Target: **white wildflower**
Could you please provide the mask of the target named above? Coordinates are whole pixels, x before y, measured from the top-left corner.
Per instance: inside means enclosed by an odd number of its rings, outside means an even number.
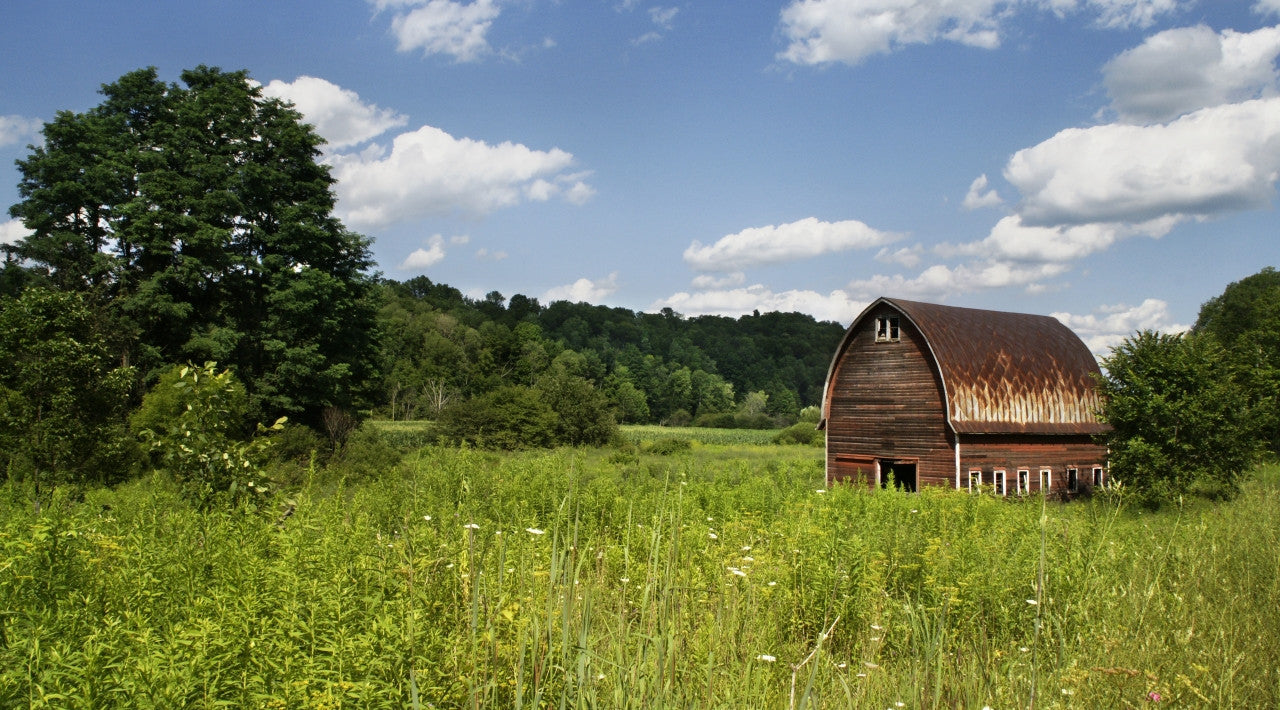
[[[776,661],[776,657],[772,655],[766,654],[761,654],[756,657],[756,659],[768,663],[772,663]]]
[[[728,569],[733,575],[743,577],[747,576],[746,572],[736,567],[729,567]]]
[[[771,582],[768,582],[767,586],[772,587],[776,586],[778,582],[774,581],[769,581]]]
[[[532,535],[542,535],[546,532],[544,530],[530,527],[525,529],[526,532]]]
[[[745,562],[753,562],[755,561],[753,557],[749,556],[745,556],[741,559]]]
[[[1030,605],[1038,605],[1038,601],[1034,599],[1026,599],[1026,603]]]
[[[717,534],[713,531],[712,531],[708,533],[708,537],[713,540],[717,540],[718,538]]]
[[[473,523],[468,523],[462,526],[466,529],[478,530],[481,527],[477,524]]]
[[[424,521],[430,522],[432,520],[432,516],[428,515],[424,515],[423,517]]]

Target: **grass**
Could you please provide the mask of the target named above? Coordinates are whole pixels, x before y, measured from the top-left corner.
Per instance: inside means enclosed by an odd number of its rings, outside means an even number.
[[[1159,702],[1182,707],[1274,707],[1280,704],[1280,467],[1263,468],[1236,501],[1150,513],[1098,499],[1066,505],[928,490],[916,495],[824,488],[820,456],[808,448],[701,443],[681,453],[622,457],[604,450],[498,453],[428,447],[409,455],[400,466],[357,484],[318,477],[289,495],[295,512],[282,516],[283,499],[252,509],[199,512],[160,476],[57,501],[36,513],[15,488],[0,488],[0,707],[701,707],[967,707],[1150,707]]]

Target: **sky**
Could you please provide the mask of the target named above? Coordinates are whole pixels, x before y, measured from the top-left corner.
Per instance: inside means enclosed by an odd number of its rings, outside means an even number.
[[[8,0],[0,19],[0,204],[16,203],[19,160],[58,110],[85,111],[102,101],[97,89],[134,69],[153,65],[167,82],[199,64],[247,70],[267,95],[292,102],[327,142],[322,158],[336,179],[337,214],[349,228],[369,236],[381,275],[401,281],[421,274],[478,298],[491,291],[655,311],[668,307],[687,316],[794,310],[847,325],[878,296],[1056,316],[1101,356],[1137,329],[1183,331],[1226,285],[1280,262],[1276,194],[1280,170],[1280,0],[661,0],[355,0],[320,2],[217,0],[91,2]],[[18,240],[26,230],[0,214],[0,241]]]

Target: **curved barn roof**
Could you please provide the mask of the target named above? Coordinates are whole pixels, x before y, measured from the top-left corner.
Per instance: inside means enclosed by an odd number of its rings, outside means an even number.
[[[881,297],[861,313],[846,333],[829,370],[828,383],[858,324],[881,304],[888,304],[908,319],[922,335],[938,369],[944,388],[948,423],[956,433],[1095,434],[1108,429],[1097,417],[1102,403],[1093,378],[1101,372],[1093,355],[1075,333],[1053,317],[947,306]]]

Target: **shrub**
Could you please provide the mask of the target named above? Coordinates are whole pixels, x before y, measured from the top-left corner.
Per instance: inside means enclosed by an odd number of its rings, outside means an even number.
[[[437,424],[437,432],[442,438],[457,443],[465,443],[486,448],[513,449],[548,447],[554,442],[558,416],[544,400],[540,391],[534,388],[520,385],[509,385],[446,407],[442,412]]]
[[[817,430],[813,423],[801,421],[781,431],[773,438],[773,442],[779,444],[821,445],[825,439],[823,432]]]

